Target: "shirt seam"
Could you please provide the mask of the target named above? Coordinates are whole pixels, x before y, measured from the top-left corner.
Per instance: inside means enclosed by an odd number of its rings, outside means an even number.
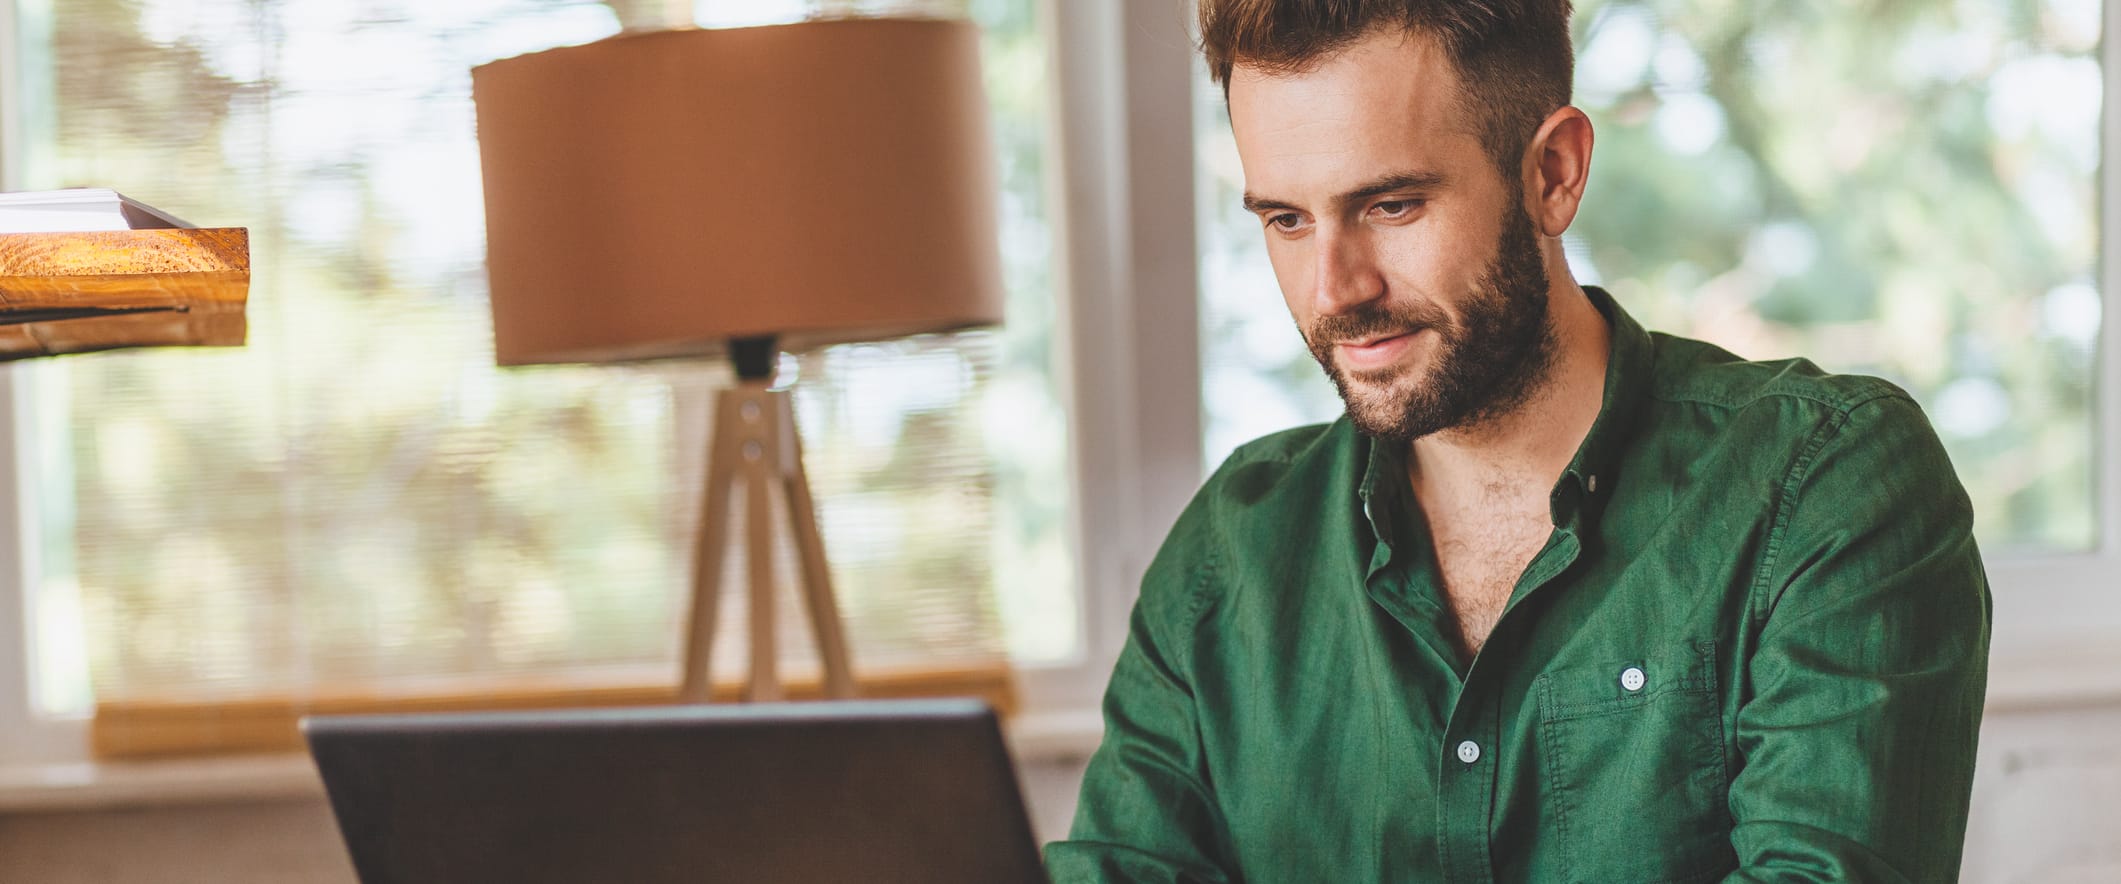
[[[1211,548],[1203,552],[1186,599],[1185,615],[1186,627],[1186,658],[1190,664],[1199,632],[1202,627],[1208,594],[1208,588],[1217,570],[1217,559],[1221,553],[1219,549]],[[1189,671],[1189,681],[1193,674]]]
[[[1776,492],[1775,514],[1752,589],[1751,619],[1756,626],[1765,620],[1774,605],[1773,593],[1784,544],[1798,505],[1798,488],[1808,478],[1820,454],[1829,442],[1835,440],[1850,421],[1855,410],[1865,405],[1885,399],[1907,399],[1906,394],[1890,390],[1883,390],[1850,404],[1838,407],[1813,431],[1804,448],[1785,475]]]

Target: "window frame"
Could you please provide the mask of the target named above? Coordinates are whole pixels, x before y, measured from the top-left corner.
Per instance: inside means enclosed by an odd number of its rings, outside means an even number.
[[[1150,559],[1203,476],[1200,448],[1199,365],[1192,114],[1192,43],[1176,7],[1111,0],[1042,0],[1054,94],[1048,144],[1055,239],[1058,333],[1068,360],[1063,406],[1069,415],[1072,547],[1076,559],[1081,657],[1068,665],[1026,668],[1019,674],[1027,718],[1093,743],[1103,724],[1097,707],[1108,674],[1125,640],[1128,614]]]
[[[20,492],[29,485],[37,462],[34,437],[15,430],[31,423],[22,366],[0,366],[0,764],[82,761],[87,756],[87,721],[79,718],[51,719],[38,714],[34,686],[36,682],[35,602],[25,590],[38,567],[39,538],[29,496]],[[31,54],[10,52],[0,57],[0,190],[18,190],[27,164],[25,133],[34,110],[22,102],[29,81],[38,76],[42,60],[23,57]],[[48,33],[46,0],[0,0],[0,46],[31,46],[30,37]]]
[[[1059,350],[1067,355],[1061,382],[1070,435],[1071,533],[1081,654],[1066,662],[1020,669],[1019,748],[1072,755],[1093,746],[1103,724],[1096,704],[1126,635],[1127,618],[1149,559],[1202,478],[1198,268],[1192,96],[1196,52],[1184,8],[1116,0],[1038,0],[1050,76],[1048,168]],[[2121,222],[2121,177],[2104,172],[2121,148],[2121,40],[2103,40],[2100,292],[2104,304],[2095,382],[2095,490],[2099,529],[2094,549],[2073,554],[1994,554],[1988,566],[1997,599],[1990,707],[2046,706],[2121,696],[2121,648],[2109,640],[2121,624],[2121,473],[2121,318],[2113,308],[2121,279]],[[88,759],[86,720],[51,720],[35,715],[32,693],[35,639],[27,576],[35,572],[36,522],[23,490],[36,461],[17,369],[0,369],[0,565],[0,616],[0,663],[0,764],[76,762]],[[18,188],[24,163],[23,81],[37,60],[0,63],[0,189]],[[0,45],[16,46],[48,22],[47,0],[0,0]],[[2106,22],[2121,20],[2121,0],[2104,0]]]

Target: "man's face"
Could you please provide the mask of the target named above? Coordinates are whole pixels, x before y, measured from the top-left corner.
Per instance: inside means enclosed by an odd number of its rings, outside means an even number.
[[[1460,78],[1440,47],[1394,28],[1375,31],[1300,74],[1269,73],[1239,64],[1230,76],[1230,113],[1247,185],[1246,206],[1262,219],[1270,259],[1289,308],[1311,350],[1338,388],[1351,418],[1366,434],[1403,441],[1477,423],[1521,405],[1545,375],[1554,348],[1538,239],[1522,203],[1521,178],[1499,172],[1460,105]]]

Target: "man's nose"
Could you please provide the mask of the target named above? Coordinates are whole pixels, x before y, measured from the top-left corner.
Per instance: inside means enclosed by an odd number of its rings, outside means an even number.
[[[1385,291],[1383,276],[1379,271],[1370,244],[1359,229],[1331,231],[1320,229],[1316,235],[1317,248],[1314,256],[1312,306],[1317,315],[1333,315],[1345,312],[1381,297]]]

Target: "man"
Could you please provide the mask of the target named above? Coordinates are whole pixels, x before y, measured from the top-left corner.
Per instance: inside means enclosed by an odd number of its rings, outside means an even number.
[[[1824,374],[1804,360],[1753,364],[1699,342],[1645,332],[1607,293],[1574,283],[1560,244],[1587,189],[1594,137],[1590,120],[1571,106],[1567,0],[1200,0],[1205,55],[1226,96],[1248,192],[1289,310],[1347,405],[1344,420],[1261,438],[1232,455],[1184,512],[1149,571],[1106,697],[1107,739],[1090,763],[1072,836],[1046,853],[1056,882],[1437,882],[1954,881],[1958,872],[1985,678],[1989,601],[1966,498],[1934,434],[1908,395],[1880,379]]]

